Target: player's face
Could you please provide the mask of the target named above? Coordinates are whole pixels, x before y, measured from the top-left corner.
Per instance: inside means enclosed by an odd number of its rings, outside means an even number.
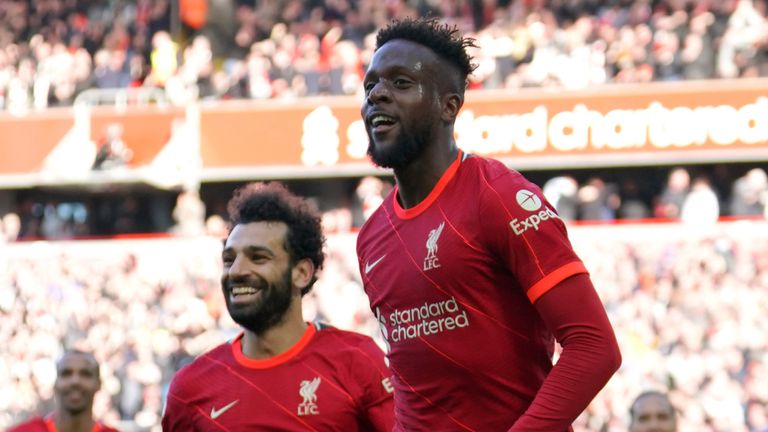
[[[92,407],[94,396],[100,387],[100,378],[98,372],[98,365],[92,356],[79,353],[71,353],[65,355],[59,362],[57,366],[57,377],[54,384],[54,390],[58,406],[63,410],[73,415],[86,411]]]
[[[375,52],[364,79],[365,97],[361,112],[369,139],[368,154],[376,165],[388,168],[400,169],[407,166],[421,155],[435,135],[435,130],[439,126],[441,106],[440,95],[438,89],[439,57],[428,48],[416,43],[404,40],[397,39],[388,42]]]
[[[285,248],[287,226],[281,222],[254,222],[236,225],[225,242],[222,258],[223,262],[222,289],[228,310],[233,320],[243,327],[255,333],[260,334],[280,322],[291,303],[293,294],[289,255]]]
[[[642,398],[636,402],[633,408],[633,420],[630,426],[630,432],[676,432],[676,423],[674,413],[674,409],[666,398],[658,395],[651,395]]]

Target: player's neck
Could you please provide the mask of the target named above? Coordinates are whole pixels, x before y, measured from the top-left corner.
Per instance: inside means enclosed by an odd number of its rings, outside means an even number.
[[[394,172],[398,187],[398,193],[397,198],[401,206],[406,209],[416,206],[427,197],[437,184],[445,172],[456,159],[458,154],[458,149],[455,142],[451,141],[450,146],[441,148],[437,150],[432,150],[435,146],[426,149],[420,157],[404,168]]]
[[[95,423],[94,423],[91,410],[87,410],[76,414],[71,414],[64,410],[60,410],[53,415],[53,423],[55,424],[57,432],[92,432]]]
[[[245,356],[252,359],[266,359],[274,357],[287,351],[295,345],[302,337],[306,331],[307,323],[303,321],[300,297],[297,302],[295,299],[283,318],[279,323],[259,334],[246,330],[242,340],[242,349]]]

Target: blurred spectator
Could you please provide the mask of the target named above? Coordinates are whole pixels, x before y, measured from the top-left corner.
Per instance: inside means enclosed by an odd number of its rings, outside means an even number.
[[[630,410],[630,423],[629,432],[677,432],[677,422],[675,409],[666,394],[658,391],[646,391],[637,396],[631,405]]]
[[[719,219],[720,214],[719,199],[715,192],[712,188],[709,181],[706,177],[697,177],[693,182],[690,191],[686,196],[680,210],[680,218],[683,223],[702,225],[711,225]]]
[[[607,184],[601,179],[596,177],[588,180],[587,183],[579,188],[577,195],[579,207],[579,217],[581,220],[602,221],[610,221],[615,219],[616,215],[616,210],[621,206],[621,200],[614,184]]]
[[[356,219],[355,226],[361,226],[371,215],[383,201],[389,190],[385,188],[385,183],[381,179],[371,176],[367,176],[360,180],[355,191],[355,195],[359,203],[361,214]]]
[[[0,220],[0,243],[5,242],[11,242],[15,241],[18,237],[20,233],[21,227],[21,221],[19,216],[15,213],[7,213]]]
[[[577,220],[579,203],[577,196],[578,189],[578,184],[574,178],[567,176],[557,176],[547,181],[543,186],[542,191],[547,200],[555,209],[563,220],[570,221]]]
[[[768,176],[764,170],[760,168],[755,168],[750,170],[743,176],[739,178],[733,183],[731,195],[730,208],[730,214],[736,216],[749,216],[762,215],[766,210],[768,203]]]
[[[176,223],[172,228],[172,232],[177,235],[194,237],[195,236],[201,236],[206,233],[205,220],[205,205],[200,198],[199,193],[195,190],[187,190],[181,192],[177,198],[176,204],[172,212],[172,216]]]
[[[667,183],[660,196],[654,210],[654,216],[662,218],[679,218],[682,206],[689,191],[690,185],[690,176],[688,172],[685,168],[674,168],[669,174]]]
[[[93,165],[94,170],[112,169],[125,166],[132,158],[133,154],[132,150],[128,148],[122,137],[123,133],[123,127],[118,123],[114,123],[107,126],[102,140],[97,152]]]
[[[651,212],[649,207],[646,203],[641,195],[641,191],[637,182],[632,176],[622,179],[619,193],[621,200],[621,204],[618,211],[619,218],[624,219],[644,219],[651,216]]]

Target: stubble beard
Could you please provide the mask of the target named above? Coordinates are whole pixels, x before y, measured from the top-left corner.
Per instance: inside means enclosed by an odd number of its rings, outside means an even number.
[[[370,130],[366,129],[369,139],[369,143],[367,153],[374,164],[380,167],[392,169],[397,171],[403,169],[409,165],[423,153],[431,139],[432,135],[427,127],[425,127],[411,132],[403,131],[398,134],[393,143],[389,148],[385,149],[376,146]]]

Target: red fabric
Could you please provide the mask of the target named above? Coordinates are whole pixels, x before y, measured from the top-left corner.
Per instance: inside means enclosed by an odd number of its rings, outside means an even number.
[[[52,413],[45,418],[39,417],[34,417],[25,422],[15,426],[8,430],[8,432],[57,432]],[[98,422],[96,422],[93,427],[92,432],[118,432],[118,430],[102,424]]]
[[[571,430],[570,426],[618,368],[621,362],[621,355],[609,320],[588,276],[584,274],[579,274],[563,281],[543,296],[536,304],[536,308],[563,348],[560,358],[546,379],[533,402],[524,415],[515,423],[509,432],[526,431],[560,431]]]
[[[233,353],[239,349],[241,336],[231,343],[222,345],[200,357],[177,373],[171,384],[162,421],[163,431],[224,431],[247,430],[315,431],[355,431],[359,430],[388,431],[392,430],[392,395],[388,390],[390,374],[384,363],[384,355],[371,339],[365,336],[328,327],[316,330],[311,325],[295,350],[270,360],[258,361],[252,359],[244,361]]]
[[[546,201],[538,187],[497,161],[474,156],[461,161],[461,156],[450,166],[424,201],[409,209],[401,208],[396,199],[397,188],[366,223],[359,233],[357,247],[360,269],[372,309],[382,327],[387,340],[395,390],[396,429],[412,431],[459,430],[508,430],[530,406],[551,369],[555,338],[534,304],[547,297],[553,288],[575,275],[586,275],[586,269],[571,247],[564,224]]]
[[[48,432],[48,428],[46,423],[44,419],[40,417],[34,417],[22,423],[12,427],[7,432]]]

